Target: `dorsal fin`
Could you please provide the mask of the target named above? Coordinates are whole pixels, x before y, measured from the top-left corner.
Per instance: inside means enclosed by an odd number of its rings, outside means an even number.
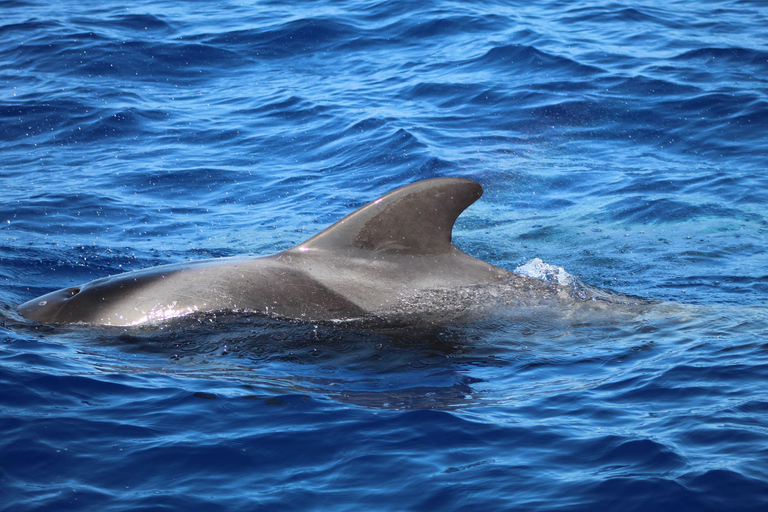
[[[453,250],[451,241],[453,225],[458,216],[482,195],[482,187],[472,180],[459,178],[439,178],[414,183],[397,189],[362,207],[295,248],[301,251],[315,249],[338,250],[344,248],[355,248],[397,254],[444,254]]]

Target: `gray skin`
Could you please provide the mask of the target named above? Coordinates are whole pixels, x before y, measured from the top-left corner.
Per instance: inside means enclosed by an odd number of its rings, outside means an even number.
[[[474,181],[457,178],[440,178],[415,183],[393,191],[359,209],[298,246],[268,257],[214,259],[160,266],[99,279],[83,285],[55,291],[20,305],[18,310],[24,317],[44,324],[83,324],[125,326],[156,322],[200,312],[255,311],[278,317],[311,321],[361,320],[392,317],[407,318],[414,310],[429,315],[443,314],[446,309],[472,308],[460,297],[479,297],[467,291],[497,285],[517,295],[526,294],[545,300],[557,297],[566,298],[569,293],[565,288],[515,274],[464,254],[451,241],[453,224],[459,215],[482,195],[482,187]]]

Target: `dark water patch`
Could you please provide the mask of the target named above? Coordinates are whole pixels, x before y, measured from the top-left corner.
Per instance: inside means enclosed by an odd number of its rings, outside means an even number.
[[[633,198],[626,198],[615,202],[605,207],[611,212],[611,217],[616,220],[648,225],[649,224],[669,222],[689,222],[699,218],[718,217],[740,217],[744,216],[743,212],[724,207],[717,203],[701,204],[684,203],[670,198],[651,199],[638,196]]]
[[[732,118],[734,114],[740,111],[744,105],[759,109],[764,107],[764,101],[758,96],[749,93],[737,95],[721,93],[706,93],[704,94],[696,94],[680,102],[676,102],[676,107],[686,114],[706,118],[712,120],[716,119],[721,120]],[[674,106],[670,103],[669,107]]]
[[[55,32],[62,27],[61,23],[55,20],[38,20],[33,18],[23,22],[13,23],[2,25],[0,27],[0,35],[9,37],[23,34],[26,35],[32,32],[36,32],[38,31],[42,33]],[[7,5],[7,7],[12,8],[12,5]]]
[[[98,32],[79,33],[71,31],[71,26],[65,26],[56,37],[47,36],[44,40],[20,43],[14,50],[14,61],[24,68],[40,73],[59,74],[63,76],[77,76],[93,78],[118,78],[138,80],[150,79],[161,80],[173,78],[199,78],[203,71],[224,62],[229,62],[229,66],[234,68],[242,65],[243,57],[228,49],[204,44],[177,40],[166,42],[148,41],[125,36],[116,38],[102,35]]]
[[[650,506],[661,509],[670,508],[683,511],[711,511],[718,510],[717,506],[712,506],[709,498],[689,489],[682,483],[673,478],[667,478],[651,476],[637,476],[603,477],[580,482],[582,501],[572,510],[592,510],[596,507],[632,511],[644,511]],[[644,499],[626,500],[627,496],[644,496]]]
[[[447,108],[463,104],[467,96],[483,92],[483,87],[478,84],[420,82],[411,87],[407,88],[404,96],[409,99],[424,99],[430,101],[435,102],[442,107]]]
[[[694,289],[699,288],[713,290],[738,295],[747,295],[754,294],[759,296],[768,286],[768,276],[763,276],[706,275],[708,276],[687,276],[683,278],[678,278],[673,281],[665,283],[663,287],[670,288]],[[693,262],[712,260],[717,260],[723,257],[723,250],[706,252],[702,251],[688,251],[682,254],[681,257]],[[736,251],[737,256],[741,253]]]
[[[658,25],[670,29],[686,28],[684,24],[671,17],[669,12],[660,8],[655,8],[650,6],[622,7],[616,4],[610,4],[605,6],[580,6],[569,9],[560,21],[571,23],[586,23],[598,25],[604,23],[618,23],[622,25],[631,26],[638,24]]]
[[[440,177],[452,173],[450,172],[458,167],[452,162],[436,158],[430,158],[418,169],[417,174],[421,176],[425,176],[427,179]]]
[[[650,198],[662,195],[684,195],[714,200],[745,204],[759,202],[761,181],[750,175],[746,176],[732,172],[728,172],[718,169],[709,169],[708,171],[689,175],[676,175],[660,171],[641,172],[632,177],[627,175],[624,185],[618,188],[612,187],[605,189],[602,193],[611,196],[636,194]]]
[[[0,117],[3,121],[3,127],[1,131],[3,141],[7,142],[26,139],[30,137],[43,137],[47,140],[54,138],[62,131],[73,126],[73,119],[82,116],[88,111],[88,107],[81,102],[63,98],[59,98],[51,101],[39,101],[34,93],[24,97],[24,103],[8,104],[0,105]]]
[[[555,225],[534,225],[530,231],[517,235],[517,238],[521,240],[533,240],[550,239],[562,235],[562,231]]]
[[[516,42],[517,44],[533,46],[536,42],[549,42],[551,35],[544,32],[537,31],[530,27],[526,27],[515,31],[510,34],[509,39]]]
[[[160,17],[150,14],[123,14],[121,15],[116,15],[106,19],[102,27],[113,27],[121,29],[125,29],[132,32],[145,30],[155,32],[159,32],[164,35],[172,33],[173,29],[171,25]],[[91,20],[81,20],[84,25],[91,25]]]
[[[548,123],[554,123],[571,127],[602,125],[607,121],[613,121],[615,110],[603,103],[598,102],[576,101],[572,102],[548,105],[535,108],[530,111],[531,117],[540,118]]]
[[[279,58],[295,55],[309,54],[330,49],[346,40],[356,32],[349,25],[334,20],[322,18],[306,18],[287,22],[276,28],[271,28],[267,30],[242,30],[212,35],[203,34],[191,38],[202,40],[211,45],[234,48],[251,58]]]
[[[729,469],[710,469],[702,472],[687,475],[681,479],[689,489],[707,497],[707,510],[720,510],[735,507],[744,510],[756,511],[762,509],[768,501],[768,485],[763,478],[754,478]]]
[[[242,57],[227,49],[201,44],[179,42],[163,44],[150,44],[143,42],[130,42],[116,43],[96,49],[96,54],[85,60],[80,61],[72,67],[87,75],[106,76],[116,75],[122,77],[136,76],[140,79],[157,79],[167,76],[178,78],[198,78],[207,69],[218,66],[222,62],[228,62],[232,68],[240,67],[243,62]],[[62,57],[67,58],[66,52]]]
[[[601,473],[630,474],[653,472],[668,473],[687,466],[687,462],[671,448],[649,439],[630,439],[615,437],[594,439],[592,449],[587,451],[592,451],[597,463],[603,466]]]
[[[719,67],[724,63],[730,66],[736,66],[741,73],[745,69],[752,69],[756,72],[768,73],[768,52],[754,49],[738,47],[706,47],[687,51],[676,56],[673,60],[686,61],[691,61],[703,66]]]
[[[666,96],[683,96],[687,97],[700,92],[700,88],[684,83],[677,83],[673,81],[647,77],[640,75],[626,78],[623,82],[612,85],[605,90],[611,94],[620,97],[628,97],[641,96],[651,99],[659,100]]]
[[[752,450],[755,445],[765,442],[766,436],[759,430],[761,425],[738,425],[740,417],[721,417],[727,425],[717,426],[709,426],[705,428],[694,428],[680,436],[682,441],[686,444],[688,449],[709,450],[720,454],[741,453],[745,455],[748,450]]]
[[[83,126],[78,126],[77,131],[73,131],[68,134],[62,134],[62,141],[75,140],[79,142],[87,142],[101,138],[146,136],[150,133],[144,128],[148,122],[155,122],[168,119],[169,113],[161,111],[141,111],[134,108],[106,115],[99,116],[98,120],[94,119]]]
[[[764,411],[768,411],[768,402],[763,401],[759,400],[752,400],[748,402],[735,407],[735,413],[752,413]]]
[[[317,117],[322,116],[329,118],[333,117],[329,111],[330,107],[325,105],[318,105],[304,99],[296,97],[290,97],[290,98],[258,107],[257,108],[239,112],[246,115],[257,114],[278,117],[299,124],[310,121],[315,121]]]
[[[313,158],[322,161],[344,158],[353,169],[362,165],[379,167],[389,169],[399,169],[412,163],[415,155],[421,159],[427,146],[422,142],[418,136],[388,120],[378,119],[366,119],[355,123],[344,130],[344,135],[341,139],[338,134],[323,137],[323,145],[309,153]],[[364,137],[367,142],[360,142]]]
[[[404,38],[413,39],[419,42],[423,38],[427,38],[449,36],[452,38],[462,33],[482,33],[488,30],[499,30],[509,25],[509,19],[502,16],[491,14],[483,17],[471,16],[451,16],[420,21],[415,20],[411,23],[405,25],[405,30],[398,36]]]

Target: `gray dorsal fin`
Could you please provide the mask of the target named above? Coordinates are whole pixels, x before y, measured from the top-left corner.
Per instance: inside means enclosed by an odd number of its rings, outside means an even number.
[[[439,178],[414,183],[397,189],[362,207],[293,249],[303,251],[316,249],[335,250],[354,248],[396,254],[445,254],[454,250],[451,241],[453,225],[458,216],[482,195],[482,187],[472,180],[459,178]]]

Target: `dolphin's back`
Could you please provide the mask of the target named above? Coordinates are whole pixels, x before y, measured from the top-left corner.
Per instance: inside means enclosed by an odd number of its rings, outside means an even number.
[[[424,290],[440,290],[441,296],[460,295],[467,286],[493,284],[510,276],[509,272],[462,253],[451,241],[453,226],[458,216],[482,195],[482,187],[474,181],[458,178],[437,178],[401,187],[362,207],[298,246],[265,258],[210,260],[166,265],[118,275],[50,293],[21,305],[18,310],[26,317],[44,323],[76,323],[131,325],[202,312],[255,310],[284,317],[313,321],[374,317],[386,317],[389,312],[415,308],[421,310],[445,308],[446,301],[420,304],[418,298],[432,296]]]

